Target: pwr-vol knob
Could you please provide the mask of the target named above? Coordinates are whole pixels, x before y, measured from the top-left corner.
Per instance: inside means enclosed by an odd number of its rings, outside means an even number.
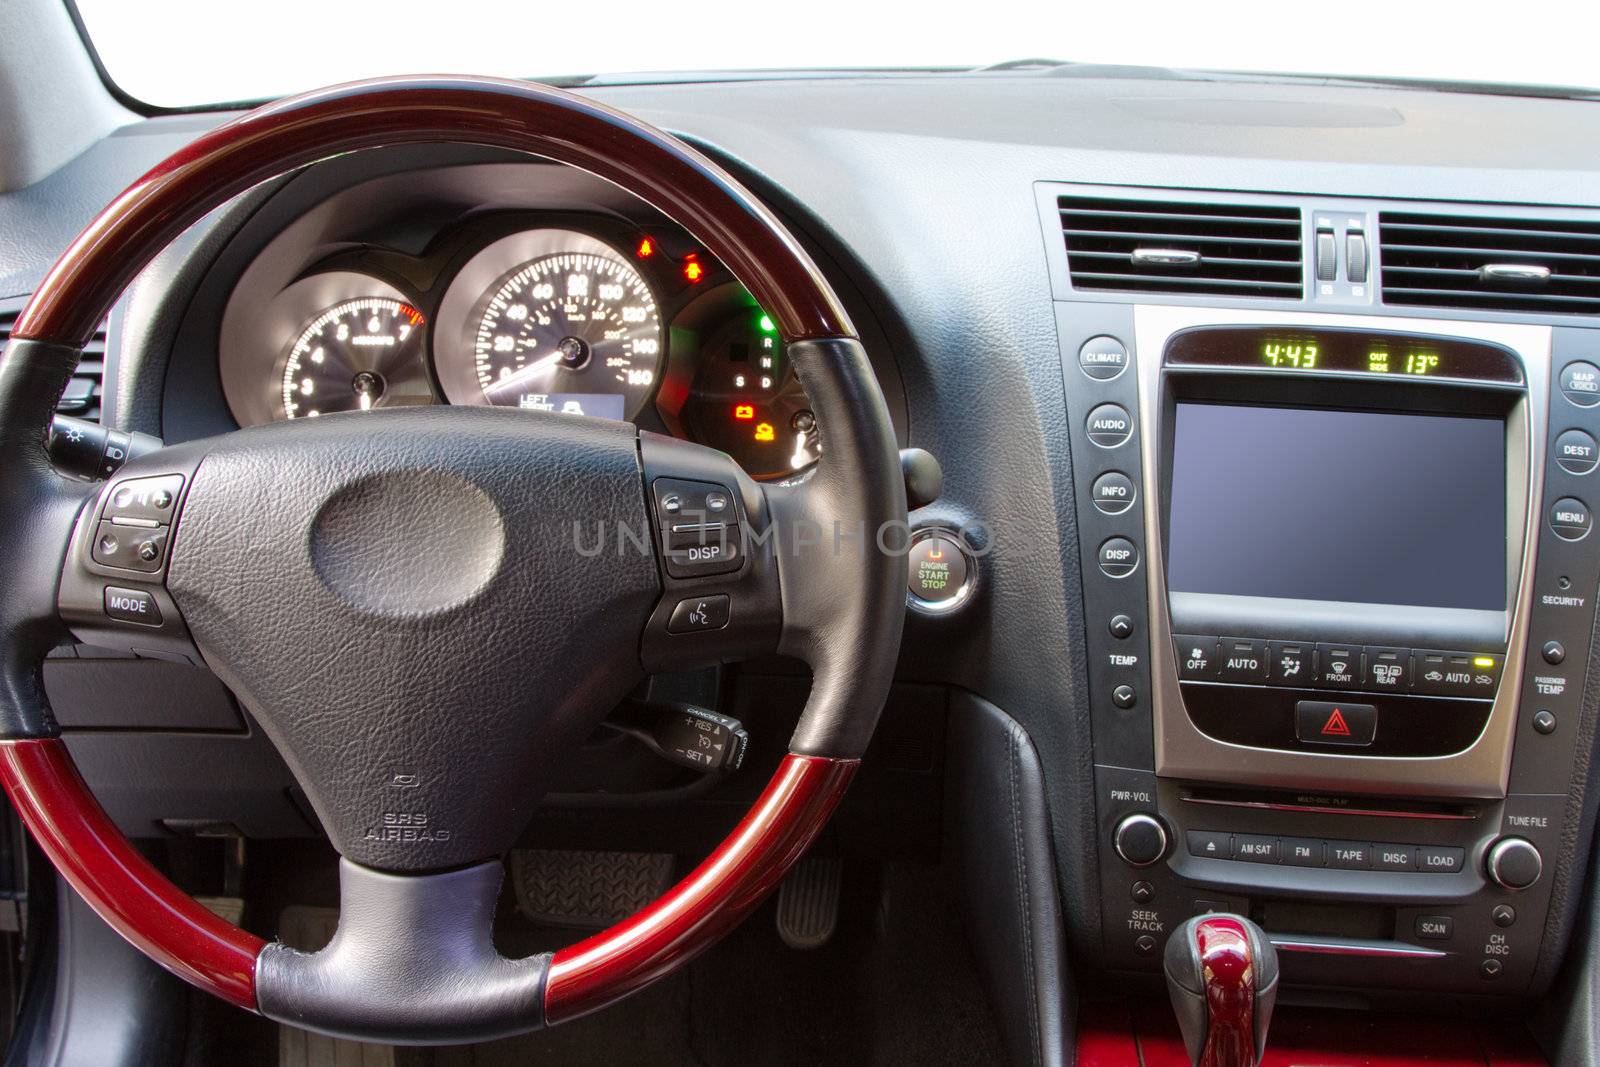
[[[1135,813],[1125,817],[1117,823],[1113,835],[1113,845],[1119,857],[1132,866],[1145,867],[1156,863],[1164,857],[1169,847],[1169,838],[1166,828],[1159,818],[1146,813]]]

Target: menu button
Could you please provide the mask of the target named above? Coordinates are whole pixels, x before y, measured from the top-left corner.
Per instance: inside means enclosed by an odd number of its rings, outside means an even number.
[[[1584,502],[1572,497],[1565,497],[1555,502],[1550,511],[1550,524],[1555,533],[1564,540],[1577,541],[1587,536],[1592,524],[1592,514]]]

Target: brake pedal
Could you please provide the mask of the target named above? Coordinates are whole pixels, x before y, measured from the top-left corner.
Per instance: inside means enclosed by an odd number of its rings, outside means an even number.
[[[511,855],[511,870],[519,910],[534,923],[560,926],[603,927],[621,920],[649,905],[670,887],[674,858],[669,854],[599,851],[514,850]]]
[[[837,928],[842,879],[842,859],[836,855],[813,855],[802,859],[785,878],[780,887],[776,918],[777,931],[782,941],[792,949],[802,950],[819,948],[830,940]]]

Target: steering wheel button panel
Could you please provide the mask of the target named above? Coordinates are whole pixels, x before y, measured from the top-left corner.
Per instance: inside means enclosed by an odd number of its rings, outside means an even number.
[[[688,633],[722,629],[728,625],[731,613],[731,599],[726,593],[701,597],[694,597],[681,600],[674,609],[667,628],[669,633]]]
[[[137,526],[122,526],[109,521],[100,521],[93,543],[93,560],[104,566],[148,573],[158,572],[164,564],[169,530],[165,526],[153,529]]]
[[[108,586],[104,590],[104,607],[107,616],[118,621],[143,625],[160,626],[164,619],[154,595],[148,590]]]
[[[104,518],[133,525],[151,525],[166,524],[172,521],[176,501],[185,481],[180,474],[165,477],[132,479],[119,483],[109,496],[104,509]]]

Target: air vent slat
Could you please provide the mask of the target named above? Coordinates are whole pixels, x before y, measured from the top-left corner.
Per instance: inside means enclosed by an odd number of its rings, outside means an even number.
[[[1282,220],[1261,218],[1256,216],[1233,214],[1206,214],[1177,212],[1097,209],[1090,211],[1062,209],[1061,214],[1064,220],[1077,217],[1097,217],[1111,219],[1131,219],[1147,222],[1217,223],[1258,226],[1274,226],[1297,229],[1299,224],[1298,218],[1290,218]]]
[[[1187,241],[1212,244],[1242,244],[1284,247],[1299,247],[1300,239],[1239,237],[1235,235],[1214,235],[1210,234],[1122,231],[1079,229],[1064,229],[1064,234],[1069,237],[1085,237],[1130,240],[1147,244],[1180,242]]]
[[[1471,268],[1433,267],[1392,266],[1386,269],[1396,274],[1410,274],[1436,278],[1455,278],[1470,282],[1475,285],[1481,279],[1479,270]],[[1600,271],[1593,275],[1573,274],[1552,270],[1547,281],[1547,288],[1563,284],[1600,286]]]
[[[1408,254],[1423,254],[1431,256],[1449,256],[1468,257],[1484,262],[1526,259],[1560,260],[1592,263],[1600,267],[1600,249],[1593,253],[1582,253],[1542,249],[1503,247],[1497,248],[1477,246],[1469,247],[1427,245],[1400,243],[1390,244],[1384,243],[1384,250]]]
[[[1108,273],[1078,272],[1074,274],[1075,284],[1080,281],[1097,282],[1109,281],[1119,283],[1135,282],[1142,283],[1166,283],[1172,279],[1153,277],[1143,277],[1135,273]],[[1235,287],[1247,280],[1218,278],[1194,278],[1185,280],[1185,285],[1201,287]],[[1268,288],[1290,290],[1297,294],[1302,286],[1297,283],[1250,279],[1247,284]]]
[[[1385,303],[1555,314],[1600,315],[1600,222],[1543,218],[1509,218],[1381,212],[1380,219],[1381,290]]]
[[[1057,200],[1072,284],[1084,290],[1221,294],[1282,299],[1302,296],[1304,283],[1300,212],[1297,208],[1246,204],[1063,197]]]
[[[102,408],[106,332],[103,324],[83,351],[83,356],[56,407],[58,413],[99,422]],[[0,314],[0,349],[6,342],[18,314],[12,313]]]
[[[1203,259],[1207,265],[1220,266],[1285,266],[1298,271],[1301,262],[1296,258],[1256,258],[1208,256]],[[1074,250],[1073,257],[1081,259],[1099,259],[1119,262],[1126,265],[1130,263],[1129,251],[1104,251]]]

